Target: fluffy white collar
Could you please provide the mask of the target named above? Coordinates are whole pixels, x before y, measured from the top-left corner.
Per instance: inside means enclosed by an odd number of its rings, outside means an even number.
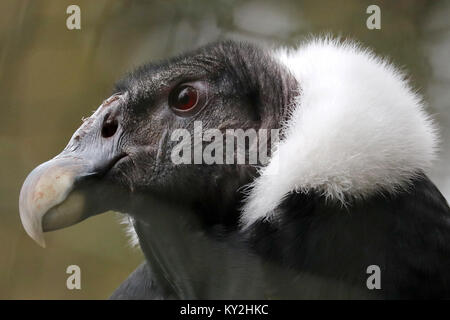
[[[248,226],[260,218],[269,219],[275,215],[277,206],[291,192],[318,192],[329,198],[333,198],[345,203],[348,199],[366,197],[376,193],[393,193],[407,186],[418,172],[428,169],[435,156],[437,137],[435,127],[425,112],[421,97],[412,90],[402,73],[388,62],[377,57],[370,51],[350,42],[340,43],[336,40],[323,39],[311,41],[293,50],[280,49],[272,54],[289,69],[299,83],[300,90],[292,107],[289,121],[284,124],[285,138],[281,140],[268,165],[260,170],[260,175],[254,182],[243,209],[242,219],[243,227]]]

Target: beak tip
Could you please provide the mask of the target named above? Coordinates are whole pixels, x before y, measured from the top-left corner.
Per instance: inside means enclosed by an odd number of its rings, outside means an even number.
[[[42,230],[38,230],[34,228],[30,228],[30,225],[26,223],[22,223],[25,230],[25,231],[29,237],[33,239],[37,244],[43,248],[47,247],[46,246],[44,235]]]
[[[30,236],[40,247],[45,248],[46,248],[46,243],[43,235],[42,234],[39,238],[39,236],[36,236],[34,237],[30,235]]]
[[[46,244],[44,239],[38,240],[33,238],[33,239],[40,247],[45,249],[46,248]]]

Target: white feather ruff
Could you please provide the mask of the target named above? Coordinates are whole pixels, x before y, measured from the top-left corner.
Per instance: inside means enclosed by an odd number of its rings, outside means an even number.
[[[377,57],[370,51],[350,42],[340,43],[336,40],[323,39],[311,41],[293,50],[282,49],[273,52],[280,63],[284,64],[297,80],[300,88],[288,122],[284,125],[285,137],[279,144],[268,165],[260,170],[260,175],[254,182],[243,209],[242,223],[245,228],[257,220],[271,218],[282,200],[292,191],[303,192],[315,191],[344,203],[348,198],[359,198],[382,192],[392,193],[407,186],[418,172],[428,170],[434,158],[438,139],[433,123],[425,112],[421,97],[413,91],[402,73],[386,61]]]

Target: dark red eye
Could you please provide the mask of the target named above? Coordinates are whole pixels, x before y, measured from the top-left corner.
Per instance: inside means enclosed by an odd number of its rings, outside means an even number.
[[[198,92],[193,86],[184,85],[179,87],[172,91],[169,97],[169,106],[179,111],[187,111],[193,109],[197,105],[198,99]]]

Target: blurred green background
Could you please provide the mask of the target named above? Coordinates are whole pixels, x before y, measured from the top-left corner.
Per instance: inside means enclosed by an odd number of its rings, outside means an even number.
[[[309,34],[328,33],[356,39],[410,71],[414,86],[427,98],[429,109],[441,128],[441,159],[429,174],[449,200],[450,198],[450,69],[450,1],[401,0],[391,1],[318,1],[279,0],[275,1],[204,1],[184,0],[180,1],[74,0],[0,0],[0,7],[0,237],[0,299],[106,299],[112,292],[143,259],[139,250],[130,248],[116,214],[100,215],[70,228],[47,234],[47,249],[41,249],[23,232],[18,213],[18,198],[21,185],[26,176],[35,166],[59,153],[81,121],[82,116],[89,116],[110,93],[114,82],[125,72],[147,61],[165,58],[217,39],[231,38],[273,45],[295,45]],[[82,289],[70,291],[66,287],[66,267],[72,264],[80,265],[82,273]],[[67,30],[66,25],[66,9],[72,3],[81,7],[81,30]],[[381,7],[381,30],[368,30],[366,26],[366,9],[372,3]]]

